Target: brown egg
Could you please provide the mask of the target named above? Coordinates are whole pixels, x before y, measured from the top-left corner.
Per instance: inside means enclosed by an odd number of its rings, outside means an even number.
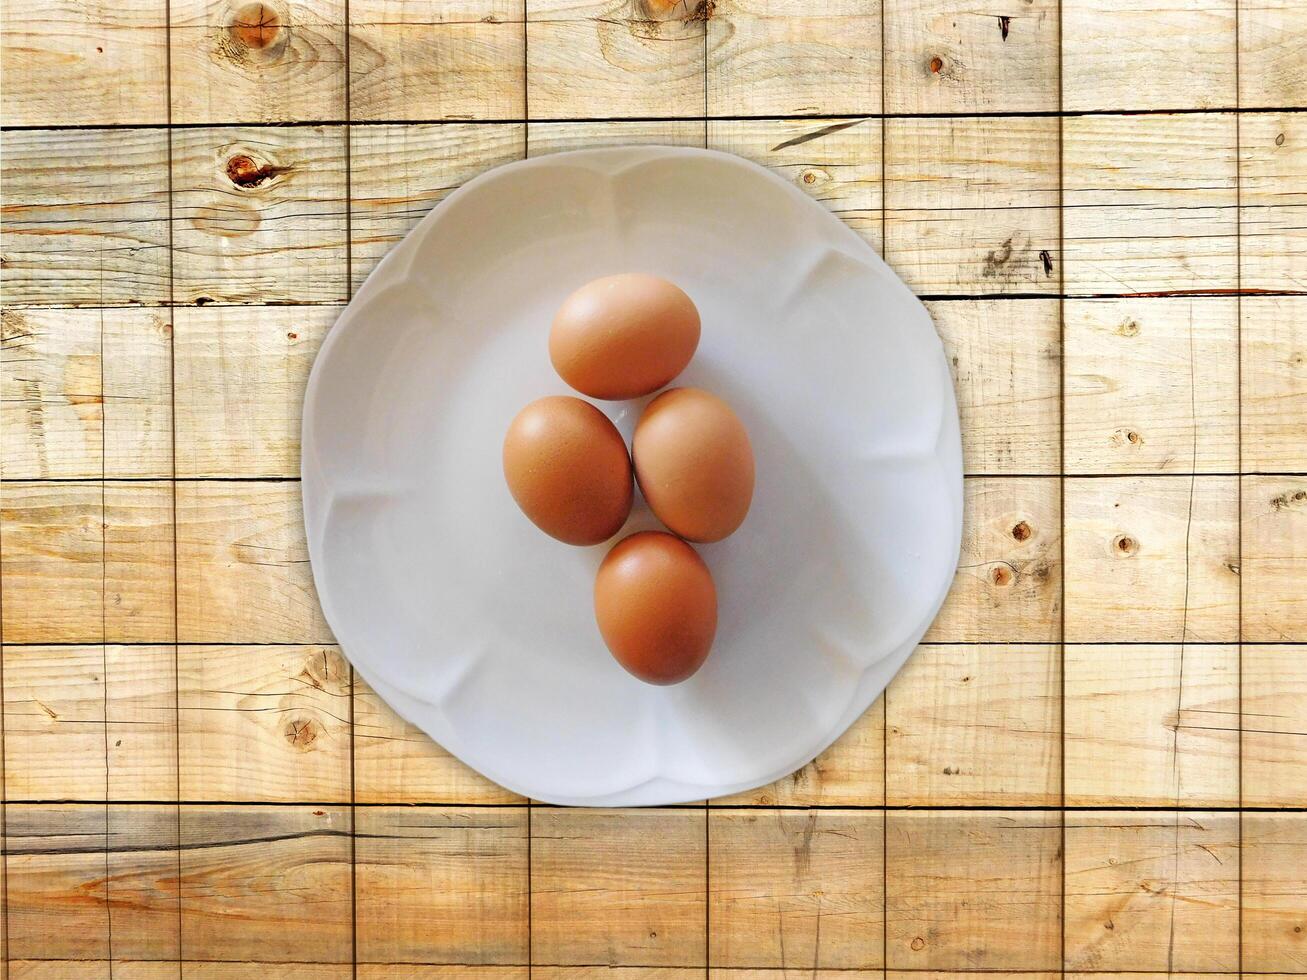
[[[510,492],[527,517],[549,535],[572,545],[594,545],[618,532],[629,514],[633,496],[631,465],[623,439],[610,420],[597,407],[572,396],[548,396],[531,403],[513,419],[503,444],[503,469]]]
[[[553,366],[565,382],[582,393],[598,399],[615,400],[640,397],[667,385],[686,367],[698,346],[701,320],[693,302],[680,288],[662,278],[641,274],[621,274],[593,280],[570,295],[555,315],[548,343]]]
[[[755,479],[754,459],[748,435],[742,423],[726,403],[707,392],[687,387],[666,391],[648,404],[637,424],[632,443],[637,482],[655,515],[673,532],[693,542],[712,542],[724,538],[739,528],[750,508]]]
[[[607,647],[622,666],[637,678],[652,684],[676,684],[697,672],[710,651],[717,624],[716,590],[709,569],[690,545],[665,532],[647,531],[628,536],[610,551],[597,572],[594,591],[596,621]]]

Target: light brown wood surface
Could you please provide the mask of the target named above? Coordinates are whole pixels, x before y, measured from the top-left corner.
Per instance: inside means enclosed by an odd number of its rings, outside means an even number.
[[[22,980],[345,980],[953,980],[1307,977],[1307,5],[1294,0],[529,0],[0,0],[0,733],[0,975]],[[945,343],[960,401],[966,474],[963,554],[951,595],[923,644],[878,702],[823,756],[774,785],[700,804],[644,810],[565,810],[532,803],[474,773],[397,716],[351,670],[318,609],[307,562],[298,491],[300,398],[315,353],[342,306],[392,245],[448,193],[490,166],[552,151],[633,142],[714,147],[770,166],[856,229],[923,296]]]

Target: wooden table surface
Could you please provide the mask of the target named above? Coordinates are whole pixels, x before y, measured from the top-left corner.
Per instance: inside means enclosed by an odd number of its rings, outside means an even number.
[[[444,0],[3,0],[3,314],[0,554],[4,848],[0,945],[10,978],[281,978],[867,980],[959,977],[1307,975],[1307,4],[1295,0]],[[823,757],[775,786],[703,804],[631,812],[534,807],[474,774],[399,719],[350,671],[324,622],[311,585],[297,486],[300,395],[316,349],[350,294],[390,246],[450,190],[491,165],[563,149],[632,141],[715,146],[769,165],[851,223],[925,299],[949,350],[961,403],[967,470],[965,552],[947,607],[888,693]]]

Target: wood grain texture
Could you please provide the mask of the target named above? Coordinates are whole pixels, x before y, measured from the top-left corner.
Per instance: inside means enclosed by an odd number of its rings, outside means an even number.
[[[333,643],[318,603],[309,566],[301,509],[300,487],[297,482],[180,482],[176,483],[178,638],[185,642],[224,643]]]
[[[1072,806],[1237,806],[1240,798],[1239,749],[1239,650],[1235,645],[1214,644],[1108,645],[1069,645],[1065,652],[1065,799]]]
[[[0,477],[23,480],[95,478],[169,478],[172,474],[171,324],[160,310],[88,309],[13,309],[0,312],[3,336],[0,352]]]
[[[1242,940],[1244,970],[1264,972],[1281,971],[1295,976],[1307,972],[1307,883],[1301,871],[1307,861],[1307,813],[1248,813],[1243,816],[1242,844],[1243,916]]]
[[[77,130],[37,130],[6,132],[0,174],[5,196],[0,206],[0,251],[4,258],[4,306],[95,306],[160,305],[169,300],[169,182],[168,133],[157,129]]]
[[[1037,478],[976,478],[964,480],[965,514],[960,562],[952,587],[937,618],[926,633],[926,642],[1055,642],[1060,639],[1061,579],[1061,520],[1058,479]]]
[[[350,668],[333,646],[272,646],[232,647],[184,646],[178,650],[178,730],[181,798],[190,801],[226,801],[276,803],[308,800],[346,804],[350,798]]]
[[[1238,815],[1197,810],[1139,814],[1093,810],[1066,816],[1066,960],[1069,968],[1107,972],[1125,970],[1160,972],[1187,970],[1233,973],[1238,970],[1240,844]]]
[[[205,124],[264,123],[304,120],[339,120],[345,118],[346,90],[345,0],[268,0],[259,3],[242,0],[170,0],[171,79],[170,90],[172,122]]]
[[[304,806],[256,806],[225,809],[202,806],[182,806],[180,817],[181,837],[180,889],[182,946],[188,958],[203,960],[303,961],[306,952],[313,962],[349,964],[352,960],[350,808]],[[263,975],[277,972],[280,966],[264,968]]]
[[[1047,112],[1059,110],[1059,4],[1054,0],[1004,0],[998,3],[960,3],[955,0],[884,0],[884,59],[886,112],[903,113]]]
[[[700,810],[587,810],[543,809],[532,815],[531,877],[532,955],[542,964],[632,966],[702,966],[706,961],[706,814]]]
[[[1048,806],[1060,803],[1061,669],[1058,646],[1037,644],[1013,646],[969,645],[927,646],[919,647],[888,688],[886,696],[886,803],[892,805],[959,805]]]
[[[1241,302],[1240,335],[1241,344],[1240,375],[1241,415],[1240,472],[1307,472],[1307,448],[1302,437],[1307,430],[1307,299],[1299,297],[1244,297]]]
[[[0,63],[7,81],[0,97],[0,114],[4,125],[148,124],[162,121],[167,115],[167,4],[161,0],[126,4],[79,0],[43,0],[23,4],[8,0],[0,8]]]
[[[1307,642],[1307,477],[1244,477],[1241,482],[1242,588],[1243,597],[1241,633],[1245,641],[1282,642]]]
[[[706,96],[705,18],[709,7],[686,0],[631,0],[617,4],[595,0],[526,0],[526,95],[530,116],[537,119],[569,119],[646,117],[703,118]]]
[[[1144,4],[1127,0],[1063,0],[1063,108],[1075,111],[1112,109],[1203,109],[1230,108],[1239,103],[1236,82],[1236,0],[1147,0]],[[1159,72],[1165,71],[1167,83],[1157,84]]]
[[[1065,552],[1066,639],[1076,643],[1120,640],[1230,642],[1239,639],[1240,545],[1238,518],[1239,488],[1237,478],[1224,476],[1171,477],[1067,478],[1064,493],[1066,511]]]
[[[1075,294],[1112,295],[1174,291],[1217,291],[1238,288],[1236,162],[1236,123],[1234,115],[1213,113],[1198,115],[1100,115],[1067,117],[1062,126],[1063,190],[1062,194],[1066,292]]]
[[[815,6],[798,0],[718,0],[714,3],[698,5],[707,23],[707,116],[743,116],[880,113],[881,109],[880,0],[835,0]]]
[[[340,303],[346,299],[345,127],[180,129],[172,132],[172,172],[174,203],[173,267],[175,300],[179,303]]]
[[[105,483],[20,482],[5,484],[0,519],[5,548],[0,560],[0,581],[5,591],[3,626],[7,643],[171,642],[174,638],[173,597],[172,486],[165,482]]]
[[[886,816],[886,963],[892,969],[1023,969],[1056,968],[1060,958],[1062,813],[1005,811],[893,811]]]
[[[1061,260],[1058,242],[1058,123],[1047,117],[960,117],[956,118],[889,119],[885,123],[885,258],[916,292],[927,294],[1057,293],[1059,286],[1056,269]]]
[[[360,962],[391,962],[516,964],[527,961],[528,831],[526,810],[377,807],[358,811],[357,843],[358,957]]]
[[[0,319],[0,834],[0,976],[57,980],[346,980],[957,980],[1150,980],[1307,975],[1307,680],[1307,315],[1305,6],[1296,0],[841,0],[820,6],[785,0],[145,0],[141,3],[0,0]],[[315,351],[350,294],[431,208],[485,169],[527,156],[624,143],[712,146],[767,166],[857,231],[928,301],[959,395],[965,465],[964,548],[952,590],[926,641],[860,721],[809,764],[773,784],[700,805],[645,811],[565,810],[530,804],[467,768],[402,719],[347,668],[313,594],[299,508],[299,398]]]
[[[522,119],[525,115],[525,38],[522,0],[463,0],[454,4],[439,0],[352,0],[349,5],[350,37],[350,107],[353,120],[449,120]]]
[[[884,831],[884,814],[875,811],[807,810],[779,811],[729,810],[709,814],[709,915],[712,925],[709,959],[713,967],[786,967],[856,969],[882,966],[884,953],[875,939],[883,933],[884,885],[881,845]]]
[[[1121,300],[1067,300],[1064,309],[1065,418],[1066,472],[1078,474],[1137,473],[1229,473],[1239,469],[1239,301],[1222,297],[1177,297]]]
[[[176,387],[176,470],[178,477],[297,477],[300,470],[301,407],[310,369],[321,342],[341,311],[338,306],[266,309],[253,316],[243,307],[181,308],[175,311],[174,369]]]
[[[943,342],[950,365],[959,406],[965,472],[969,474],[1054,474],[1060,473],[1062,405],[1060,302],[1056,300],[1000,300],[926,303]]]

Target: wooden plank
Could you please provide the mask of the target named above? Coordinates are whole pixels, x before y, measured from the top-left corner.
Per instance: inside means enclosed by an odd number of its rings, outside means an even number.
[[[1060,803],[1061,653],[1059,646],[1038,644],[1003,647],[987,645],[920,646],[888,687],[886,706],[886,802],[890,805],[954,805],[1055,806]]]
[[[172,643],[175,639],[174,493],[170,482],[122,483],[106,482],[103,489],[104,525],[103,612],[105,641],[125,643]]]
[[[167,800],[176,798],[175,710],[173,700],[173,650],[172,646],[12,647],[4,648],[5,685],[5,787],[8,800]]]
[[[528,980],[528,966],[505,967],[501,966],[472,966],[460,965],[452,966],[405,964],[357,964],[357,980]],[[532,975],[541,976],[548,972],[537,968]],[[619,976],[610,976],[610,980],[620,980]],[[661,980],[655,977],[647,980]]]
[[[965,471],[969,474],[1056,474],[1060,472],[1061,373],[1059,300],[988,300],[930,302],[926,304],[949,357],[959,407]]]
[[[923,294],[1057,293],[1058,289],[1058,120],[1046,117],[888,119],[885,123],[885,257],[909,286]]]
[[[528,961],[528,818],[526,808],[479,809],[368,807],[357,811],[357,896],[358,960],[364,962],[519,964]]]
[[[183,967],[177,963],[138,961],[111,961],[22,960],[10,962],[8,976],[14,980],[176,980]]]
[[[0,115],[5,126],[116,124],[147,124],[165,121],[167,114],[167,4],[161,0],[124,5],[97,0],[39,0],[21,5],[7,0],[0,9],[0,55],[7,79],[0,100]]]
[[[525,41],[523,0],[460,0],[454,4],[444,0],[351,0],[349,7],[350,35],[350,113],[352,120],[455,120],[520,119],[525,117]]]
[[[239,307],[181,308],[175,311],[175,344],[177,476],[182,477],[298,477],[300,469],[300,438],[303,397],[313,358],[342,308],[327,306],[318,308],[288,308],[251,311]]]
[[[1239,806],[1239,650],[1235,645],[1071,645],[1065,651],[1065,801],[1072,806]]]
[[[1048,642],[1060,639],[1061,566],[1059,485],[1056,478],[971,478],[964,480],[965,514],[960,562],[950,594],[925,638],[927,642]]]
[[[531,122],[527,124],[527,156],[534,157],[551,153],[599,147],[629,145],[674,145],[702,147],[706,145],[707,124],[702,120],[637,120],[631,121],[577,122]]]
[[[183,304],[218,302],[235,304],[340,303],[346,299],[346,241],[345,127],[338,126],[258,128],[244,127],[179,129],[171,132],[174,200],[174,298]]]
[[[108,792],[105,719],[105,661],[102,647],[22,647],[9,645],[4,648],[4,715],[5,791],[7,800],[104,800]]]
[[[526,0],[526,102],[532,119],[571,119],[641,117],[702,118],[705,105],[705,21],[709,8],[686,0],[637,0],[618,9],[599,0]]]
[[[300,488],[298,482],[274,482],[178,481],[177,486],[178,638],[184,642],[221,643],[334,643],[318,603],[308,560],[301,508]]]
[[[880,0],[837,0],[815,6],[798,0],[719,0],[699,3],[695,11],[707,21],[707,96],[705,116],[732,116],[870,114],[882,112]],[[645,0],[646,7],[660,6],[660,0]]]
[[[207,0],[170,0],[171,108],[173,123],[216,124],[338,120],[345,119],[346,89],[345,0],[270,0],[266,2]]]
[[[1042,112],[1061,109],[1059,101],[1059,4],[1053,0],[1007,0],[986,4],[961,4],[953,0],[885,0],[885,96],[887,113],[927,113]]]
[[[705,974],[701,968],[692,969],[651,967],[579,967],[573,966],[563,967],[534,966],[530,976],[544,980],[634,980],[700,980]]]
[[[344,803],[350,801],[350,668],[334,647],[298,646],[215,647],[185,646],[178,650],[178,701],[181,795],[187,801],[248,801],[270,803],[306,801]]]
[[[303,962],[306,954],[316,963],[350,963],[352,958],[350,823],[349,808],[304,806],[181,807],[181,877],[180,884],[182,948],[188,960],[253,960],[264,963]]]
[[[72,960],[83,959],[103,960],[109,957],[109,914],[107,904],[107,815],[104,805],[50,804],[22,804],[6,802],[6,858],[8,955],[14,959],[41,958]]]
[[[5,132],[0,174],[5,191],[0,246],[4,258],[6,307],[159,305],[168,301],[168,133],[161,130],[116,129],[112,130],[38,130]]]
[[[357,980],[529,980],[528,966],[470,966],[462,965],[450,966],[405,964],[394,964],[384,965],[359,963],[357,967]],[[537,968],[531,975],[545,976],[549,971]],[[621,980],[620,976],[606,974],[610,980]],[[646,980],[674,980],[670,978],[650,977]],[[569,968],[569,975],[584,976],[584,972],[579,974],[571,972],[574,968]]]
[[[1201,811],[1144,813],[1089,811],[1066,815],[1066,963],[1070,968],[1108,972],[1127,969],[1146,971],[1198,970],[1237,973],[1239,960],[1239,815]]]
[[[771,169],[827,207],[879,251],[882,246],[881,120],[844,118],[806,121],[768,119],[752,120],[708,120],[707,147],[742,156]]]
[[[1302,647],[1248,644],[1242,651],[1242,803],[1246,806],[1275,807],[1298,807],[1307,796],[1307,658]]]
[[[1243,969],[1250,973],[1278,971],[1298,975],[1307,972],[1307,879],[1301,871],[1307,864],[1307,812],[1288,813],[1245,813],[1243,817],[1242,848],[1243,914],[1242,921]]]
[[[1301,47],[1297,41],[1307,29],[1307,12],[1297,0],[1238,0],[1239,89],[1240,105],[1244,107],[1307,107],[1307,68],[1301,56]]]
[[[1192,478],[1168,477],[1073,478],[1065,481],[1066,535],[1066,639],[1071,642],[1100,642],[1118,640],[1229,642],[1239,639],[1239,570],[1238,487],[1235,477],[1201,476]]]
[[[1246,476],[1242,480],[1242,639],[1246,641],[1307,642],[1307,478]]]
[[[875,968],[883,965],[884,881],[882,858],[884,814],[868,810],[750,810],[712,811],[709,816],[709,920],[712,925],[708,962],[715,967]]]
[[[1229,108],[1239,104],[1236,83],[1236,0],[1151,0],[1143,4],[1122,0],[1063,0],[1061,8],[1064,34],[1062,50],[1063,108],[1071,111],[1132,109],[1196,109]],[[1158,84],[1163,70],[1167,81]]]
[[[1239,383],[1239,312],[1237,299],[1220,297],[1179,297],[1160,299],[1074,300],[1065,301],[1065,380],[1066,472],[1078,474],[1177,472],[1231,472],[1238,469]]]
[[[490,168],[525,156],[525,126],[521,124],[485,125],[445,123],[437,125],[383,125],[350,127],[349,135],[351,150],[350,186],[352,286],[356,289],[386,253],[433,207],[465,182]]]
[[[1240,155],[1239,160],[1240,193],[1241,283],[1246,290],[1307,291],[1307,122],[1300,113],[1243,114],[1239,118]]]
[[[665,966],[703,967],[706,962],[706,813],[701,810],[626,810],[536,809],[532,815],[531,880],[532,956],[539,963],[558,965]]]
[[[1240,300],[1241,312],[1241,420],[1242,426],[1240,471],[1245,472],[1302,472],[1307,470],[1307,451],[1302,434],[1307,431],[1307,297],[1245,297]]]
[[[0,575],[6,594],[3,612],[4,636],[9,643],[173,642],[172,492],[168,483],[5,483],[0,523],[5,543]]]
[[[892,811],[886,815],[887,965],[892,969],[1056,969],[1060,964],[1062,863],[1061,858],[1061,814],[1054,812],[932,810],[928,811]]]
[[[3,332],[0,362],[0,473],[6,480],[171,477],[172,473],[170,352],[172,328],[162,311],[113,309],[53,310],[5,310],[0,315]]]
[[[109,800],[172,801],[178,798],[176,686],[176,648],[171,645],[145,646],[110,646],[105,647],[105,706]]]
[[[381,803],[508,804],[524,802],[523,798],[497,785],[451,755],[422,731],[404,720],[360,678],[355,676],[353,706],[354,794],[358,803]]]
[[[883,694],[840,738],[808,764],[774,783],[741,793],[709,800],[709,805],[790,806],[875,806],[884,804],[885,717],[885,698]]]
[[[1117,295],[1166,291],[1219,291],[1237,288],[1236,117],[1226,114],[1072,116],[1063,120],[1063,231],[1065,255],[1065,288],[1068,293]]]

